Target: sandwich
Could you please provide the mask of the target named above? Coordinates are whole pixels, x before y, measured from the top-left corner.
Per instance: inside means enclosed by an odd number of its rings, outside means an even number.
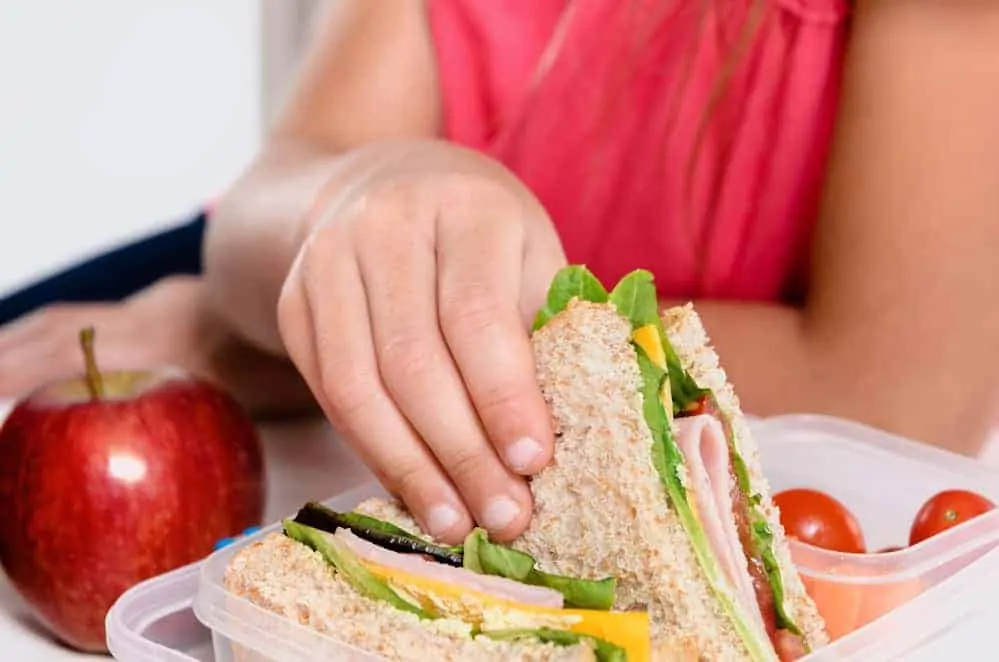
[[[530,480],[535,507],[528,530],[509,544],[496,544],[482,529],[474,529],[459,546],[443,546],[425,535],[397,500],[368,499],[350,512],[335,512],[318,503],[308,503],[276,531],[242,548],[230,561],[223,581],[230,594],[387,660],[589,660],[616,662],[694,660],[784,661],[798,659],[829,642],[824,625],[795,570],[751,432],[698,316],[690,304],[661,311],[651,273],[632,271],[609,292],[584,266],[570,266],[557,274],[531,333],[539,385],[549,406],[557,438],[552,462]]]

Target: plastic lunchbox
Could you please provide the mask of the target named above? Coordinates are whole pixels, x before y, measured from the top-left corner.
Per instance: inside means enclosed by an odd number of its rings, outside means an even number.
[[[831,625],[853,630],[807,658],[807,662],[978,659],[991,643],[999,609],[999,510],[903,551],[877,555],[843,555],[792,543],[793,560]],[[870,549],[905,543],[912,518],[927,497],[943,489],[971,489],[999,502],[999,473],[976,461],[904,440],[860,425],[824,417],[795,415],[757,421],[752,424],[761,448],[765,470],[774,492],[800,486],[826,491],[846,504],[860,519]],[[243,546],[280,526],[276,524],[215,553],[204,561],[143,583],[124,594],[107,616],[108,642],[113,656],[127,662],[299,662],[379,659],[344,646],[333,638],[272,614],[226,592],[220,580],[228,560]],[[332,508],[349,509],[361,499],[382,493],[377,485],[367,485],[326,501]]]

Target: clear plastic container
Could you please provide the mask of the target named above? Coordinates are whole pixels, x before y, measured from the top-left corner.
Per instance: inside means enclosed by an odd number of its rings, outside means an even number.
[[[851,556],[791,544],[795,563],[831,623],[858,627],[829,646],[810,655],[807,662],[902,660],[916,662],[946,659],[977,659],[991,642],[999,610],[999,514],[988,514],[910,549],[890,554]],[[786,416],[752,423],[762,450],[765,471],[775,491],[796,487],[810,487],[828,492],[846,504],[859,517],[871,549],[906,543],[911,518],[926,498],[940,490],[954,488],[972,489],[999,502],[999,473],[975,461],[903,440],[860,425],[816,416]],[[129,662],[209,662],[298,662],[379,659],[347,647],[332,638],[276,616],[226,592],[221,581],[226,562],[242,547],[278,527],[277,523],[212,555],[203,562],[136,586],[119,600],[108,616],[108,643],[115,658]],[[334,509],[348,509],[364,498],[382,493],[378,485],[367,485],[327,501]]]
[[[109,612],[106,621],[107,638],[110,651],[115,659],[133,662],[211,662],[215,661],[212,632],[195,617],[192,604],[197,593],[202,564],[196,563],[146,581],[137,585],[122,595]]]

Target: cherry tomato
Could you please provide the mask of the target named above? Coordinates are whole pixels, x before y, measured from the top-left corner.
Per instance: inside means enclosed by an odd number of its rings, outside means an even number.
[[[792,489],[774,495],[774,501],[780,512],[780,521],[789,537],[820,548],[847,553],[864,553],[866,548],[864,539],[859,523],[851,512],[841,503],[827,494],[812,489]]]
[[[966,490],[946,490],[935,495],[925,502],[915,517],[910,532],[910,545],[914,545],[951,528],[994,509],[996,504],[981,495]]]

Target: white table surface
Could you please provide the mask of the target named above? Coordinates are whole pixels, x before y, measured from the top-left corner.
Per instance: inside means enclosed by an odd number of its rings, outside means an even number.
[[[371,475],[348,449],[336,440],[326,425],[319,420],[298,423],[266,425],[261,428],[267,463],[267,503],[264,522],[269,523],[292,512],[308,499],[324,499],[371,480]],[[53,640],[35,624],[25,606],[0,571],[0,660],[43,662],[60,662],[93,661],[101,658],[73,652]],[[10,408],[10,403],[0,399],[0,423]]]

